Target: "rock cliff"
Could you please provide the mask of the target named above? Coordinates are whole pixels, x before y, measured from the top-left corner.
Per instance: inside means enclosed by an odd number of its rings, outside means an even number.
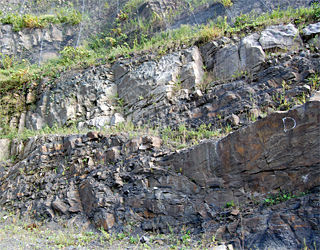
[[[75,124],[83,133],[64,135],[51,134],[21,139],[0,139],[0,204],[2,208],[43,221],[56,221],[61,217],[70,225],[93,230],[104,228],[107,232],[156,233],[178,232],[183,229],[231,244],[236,249],[288,249],[319,249],[320,217],[320,148],[319,37],[319,23],[310,24],[300,32],[292,23],[271,26],[243,36],[223,36],[206,43],[196,43],[190,47],[183,45],[172,46],[166,51],[146,51],[131,53],[130,57],[120,56],[110,63],[64,72],[54,80],[42,79],[40,84],[31,86],[25,94],[27,110],[12,117],[10,124],[21,132],[25,129],[42,130],[48,127],[67,127]],[[140,7],[141,13],[148,8],[158,8],[154,5]],[[121,132],[109,133],[116,127]]]

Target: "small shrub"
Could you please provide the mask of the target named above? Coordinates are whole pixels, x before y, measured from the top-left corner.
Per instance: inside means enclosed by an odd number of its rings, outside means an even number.
[[[66,46],[62,51],[60,51],[61,56],[62,54],[62,61],[67,62],[69,62],[78,60],[82,60],[85,58],[90,58],[88,57],[92,56],[92,51],[81,48],[75,48],[70,46]]]
[[[273,196],[271,195],[267,196],[269,197],[265,199],[264,202],[267,205],[274,205],[279,203],[282,202],[295,198],[304,196],[309,192],[300,192],[300,194],[298,195],[293,195],[289,192],[279,192],[278,194]]]
[[[220,3],[223,4],[224,7],[229,7],[233,5],[234,4],[230,1],[232,0],[219,0]]]
[[[316,2],[315,3],[314,2],[312,6],[313,8],[312,15],[315,20],[318,21],[320,20],[320,4]]]

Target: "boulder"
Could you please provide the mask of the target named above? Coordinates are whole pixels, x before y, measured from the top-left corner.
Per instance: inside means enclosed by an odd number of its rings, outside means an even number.
[[[256,33],[249,36],[248,36],[241,40],[239,49],[240,59],[240,66],[239,70],[252,72],[253,71],[257,71],[260,69],[260,65],[265,61],[265,54],[258,40],[259,40],[259,34]]]
[[[315,36],[320,33],[320,22],[313,24],[311,24],[309,25],[302,30],[304,37],[307,39],[313,38]]]
[[[287,24],[289,25],[277,25],[268,27],[268,28],[261,32],[261,35],[259,41],[263,49],[277,49],[275,48],[282,49],[295,49],[296,46],[299,47],[301,40],[298,29],[293,26],[295,25],[291,24]]]
[[[318,47],[320,47],[320,40],[319,36],[320,32],[320,22],[317,23],[308,25],[307,27],[302,30],[304,36],[309,44]]]
[[[118,113],[115,113],[112,117],[110,121],[110,125],[115,125],[119,123],[125,122],[125,119],[122,114]]]

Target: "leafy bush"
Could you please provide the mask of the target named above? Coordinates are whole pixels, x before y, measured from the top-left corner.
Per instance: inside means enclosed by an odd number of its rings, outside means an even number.
[[[2,57],[1,60],[2,58],[2,63],[0,60],[0,68],[7,69],[9,69],[15,65],[14,57],[9,55],[4,55],[0,53],[0,57]]]
[[[61,56],[62,54],[62,61],[68,63],[73,61],[82,60],[89,57],[93,55],[92,51],[81,48],[75,48],[70,46],[66,46],[62,51],[60,51]]]
[[[82,14],[78,11],[74,9],[63,8],[61,9],[55,11],[55,12],[57,16],[57,23],[68,23],[72,25],[76,25],[80,23],[82,19]]]
[[[232,0],[219,0],[220,3],[224,5],[224,7],[229,7],[233,5],[234,4],[230,1]]]
[[[319,21],[320,19],[320,4],[316,2],[314,3],[313,4],[313,14],[312,12],[313,18],[317,21]]]

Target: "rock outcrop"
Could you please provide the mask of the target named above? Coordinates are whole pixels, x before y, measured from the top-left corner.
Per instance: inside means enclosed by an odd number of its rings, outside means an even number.
[[[319,37],[320,31],[320,22],[318,23],[308,25],[306,28],[305,27],[302,31],[305,38],[310,45],[314,47],[319,47],[320,45],[320,41]]]
[[[141,54],[132,53],[131,58],[117,58],[114,63],[66,72],[54,81],[44,80],[37,86],[31,86],[26,96],[29,110],[9,123],[22,131],[24,126],[36,130],[49,126],[69,126],[78,121],[78,128],[97,128],[101,131],[90,131],[84,134],[35,136],[27,139],[0,139],[0,160],[10,157],[15,158],[14,165],[9,161],[0,163],[0,205],[22,215],[29,215],[41,220],[56,220],[60,217],[72,224],[85,229],[103,228],[109,232],[129,232],[138,233],[150,231],[160,233],[179,232],[182,228],[230,243],[236,248],[264,248],[300,249],[306,246],[316,249],[320,247],[319,193],[320,173],[320,105],[318,73],[320,69],[319,55],[317,47],[310,49],[310,40],[316,37],[318,31],[312,26],[307,27],[301,40],[297,29],[292,24],[275,26],[239,39],[222,37],[201,46],[172,50],[166,55],[145,52]],[[198,130],[202,128],[216,130],[219,135],[228,130],[233,131],[224,137],[197,141],[197,145],[181,150],[174,150],[168,145],[164,145],[164,129],[174,132],[187,128]],[[135,125],[149,124],[145,131],[136,134],[123,131],[115,134],[104,133],[105,129],[128,121]],[[203,81],[205,67],[215,79],[208,82]],[[151,134],[155,127],[159,128],[159,134]],[[32,108],[32,99],[36,99],[36,105]]]
[[[9,158],[11,154],[10,153],[10,148],[11,140],[9,139],[0,139],[0,161],[5,161]]]
[[[38,28],[32,29],[25,28],[18,32],[13,32],[12,25],[0,24],[0,41],[2,50],[1,53],[8,55],[13,55],[17,58],[23,59],[27,59],[32,63],[39,63],[59,56],[59,51],[66,46],[71,46],[75,47],[81,45],[90,35],[102,32],[108,33],[113,26],[119,10],[123,9],[128,1],[125,0],[118,3],[109,3],[106,5],[100,1],[92,0],[85,3],[76,1],[56,3],[43,3],[41,7],[37,3],[31,2],[23,2],[22,4],[15,1],[2,1],[0,5],[0,10],[5,14],[10,13],[29,14],[40,15],[40,13],[52,15],[55,11],[55,7],[70,8],[71,6],[76,10],[83,14],[84,10],[86,16],[81,23],[75,26],[52,24],[48,28],[42,29]],[[137,6],[129,8],[132,12],[130,18],[137,21],[145,19],[149,21],[153,14],[161,20],[158,30],[173,29],[179,28],[183,24],[197,25],[206,23],[210,20],[215,20],[219,17],[227,16],[231,24],[233,19],[241,14],[246,14],[254,11],[257,13],[264,13],[273,10],[279,9],[283,10],[289,7],[297,8],[303,6],[308,6],[308,2],[300,0],[292,2],[271,0],[258,2],[253,0],[244,0],[234,1],[231,7],[226,8],[219,2],[212,0],[198,6],[185,6],[185,1],[158,0],[143,2]],[[182,14],[169,19],[170,13],[179,12],[181,7],[183,8]]]
[[[39,86],[31,87],[27,96],[37,96],[36,106],[30,105],[29,111],[21,114],[19,122],[15,122],[16,126],[25,124],[28,129],[38,130],[47,125],[51,127],[55,125],[62,126],[78,123],[80,128],[88,128],[95,127],[101,129],[108,128],[110,124],[124,119],[129,120],[136,124],[150,122],[154,125],[161,126],[178,124],[183,122],[195,125],[202,122],[218,125],[222,117],[224,123],[229,116],[236,115],[240,118],[236,125],[242,125],[247,123],[248,117],[254,119],[265,113],[278,108],[282,110],[293,106],[304,95],[310,94],[311,87],[307,85],[308,81],[319,69],[318,55],[314,50],[311,55],[303,51],[304,46],[298,34],[290,32],[296,29],[291,25],[274,27],[272,31],[284,29],[290,31],[288,35],[276,32],[273,38],[270,29],[250,35],[238,41],[223,37],[201,46],[199,50],[196,46],[160,56],[156,53],[133,54],[131,58],[120,58],[112,65],[104,65],[83,70],[64,73],[52,83],[44,79]],[[288,39],[291,45],[298,41],[294,50],[284,53],[273,54],[266,56],[260,41],[266,41],[264,33],[273,41],[280,41],[274,48],[279,45],[282,49],[281,41]],[[202,60],[204,60],[206,67],[217,80],[206,84],[203,80],[204,73]],[[126,117],[120,119],[115,113],[122,113]]]
[[[110,231],[122,230],[124,225],[135,224],[134,230],[168,232],[169,227],[178,231],[185,225],[194,233],[204,231],[231,242],[238,247],[243,244],[247,247],[281,246],[285,249],[297,249],[303,245],[304,240],[311,244],[319,242],[319,221],[316,214],[319,209],[318,192],[320,180],[319,161],[320,101],[316,99],[301,106],[297,106],[286,112],[276,112],[219,140],[207,140],[192,148],[173,153],[168,152],[161,144],[161,140],[157,137],[147,136],[131,139],[125,134],[111,135],[91,131],[86,135],[57,136],[53,135],[29,139],[21,148],[21,142],[15,141],[11,147],[23,161],[1,171],[1,197],[0,204],[23,214],[33,214],[39,218],[53,219],[60,216],[84,227],[90,227],[90,221],[97,227],[102,227]],[[313,194],[287,202],[291,205],[278,205],[280,212],[270,209],[262,201],[268,196],[278,194],[280,189],[285,194],[297,195],[308,192]],[[220,209],[228,203],[245,209],[240,211],[235,208],[231,210]],[[253,201],[261,202],[258,208],[250,205]],[[282,235],[276,230],[280,227],[287,231]],[[304,218],[299,217],[301,213],[308,213]],[[83,224],[83,218],[89,219],[87,223]],[[270,235],[264,239],[263,234]]]
[[[74,43],[77,37],[78,26],[64,25],[52,25],[48,28],[43,29],[24,29],[18,32],[14,32],[12,25],[6,24],[0,24],[0,36],[1,52],[3,54],[22,59],[27,59],[31,63],[41,63],[44,61],[60,56],[59,52],[66,46],[74,46]]]

